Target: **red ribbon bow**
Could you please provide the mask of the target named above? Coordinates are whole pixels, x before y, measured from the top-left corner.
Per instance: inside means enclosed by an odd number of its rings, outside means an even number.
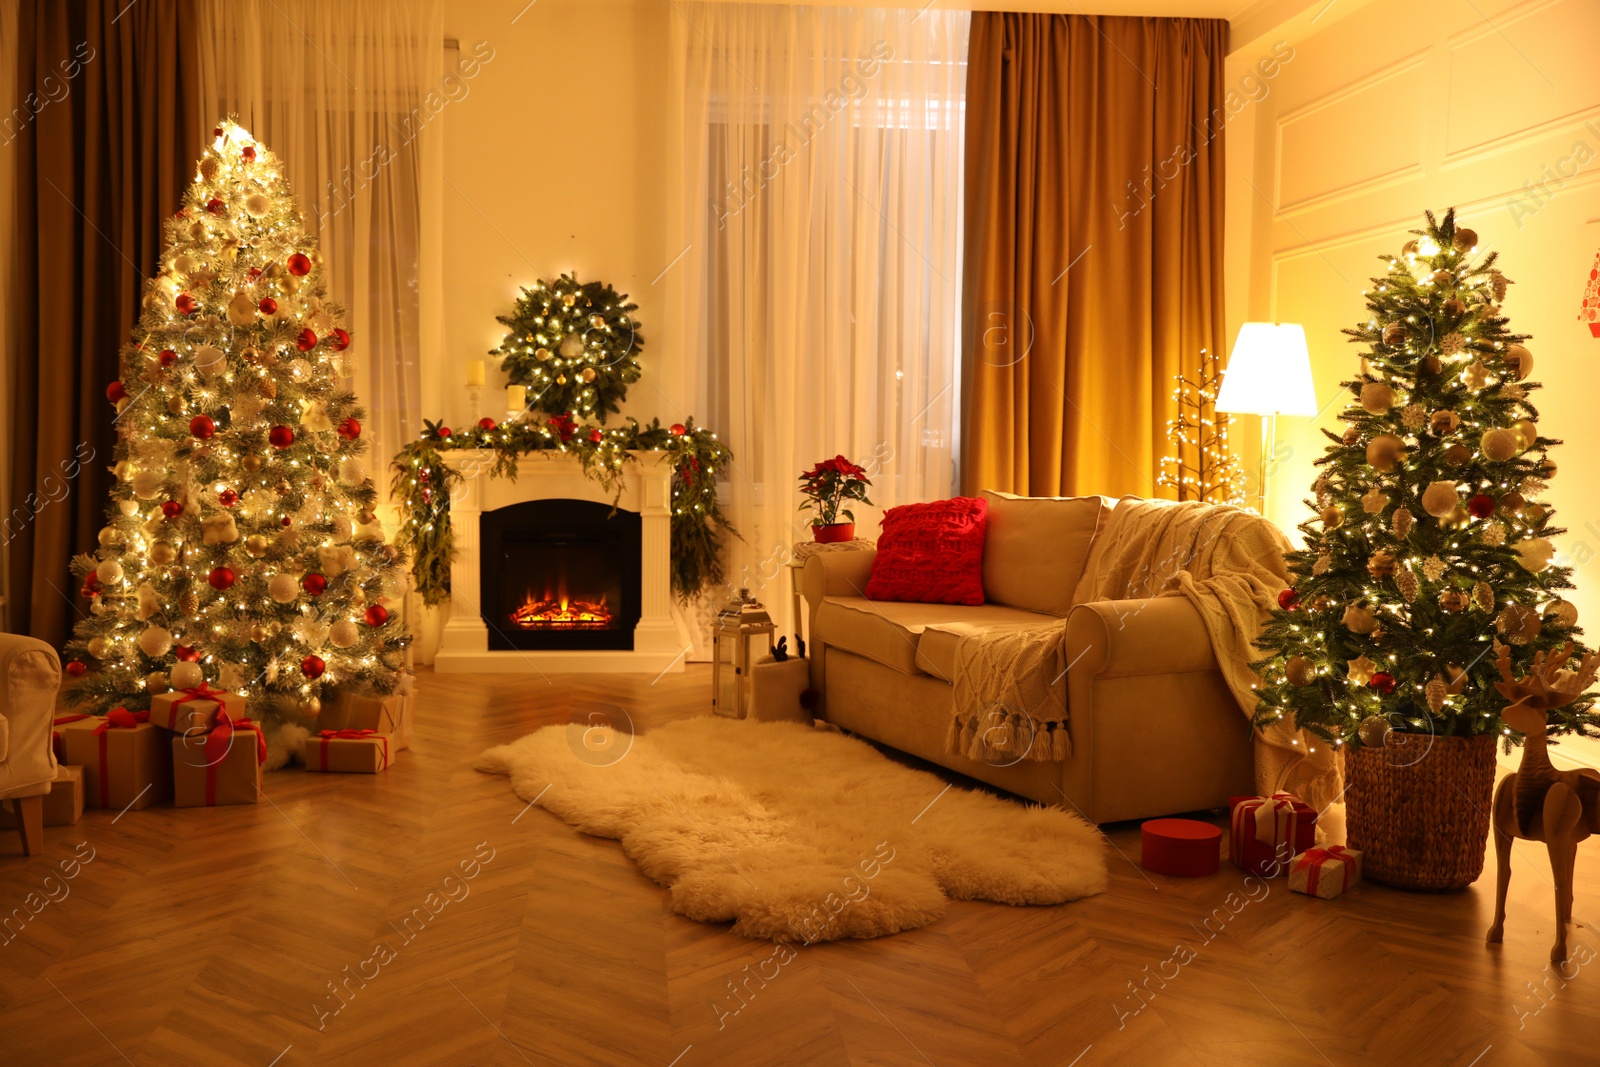
[[[219,710],[217,720],[207,733],[204,749],[206,758],[205,775],[205,806],[215,806],[217,768],[231,749],[235,733],[242,730],[255,733],[258,764],[267,761],[267,745],[260,725],[249,718],[234,719],[228,716],[225,710]]]
[[[327,729],[319,731],[319,738],[357,739],[376,735],[377,731],[370,729],[364,729],[344,728],[346,729],[333,730]]]
[[[108,753],[108,731],[112,729],[133,729],[142,723],[149,723],[150,711],[131,712],[123,706],[111,710],[93,732],[98,739],[98,756],[100,807],[110,808],[110,773]]]
[[[1296,872],[1308,869],[1307,884],[1307,894],[1318,895],[1321,871],[1324,864],[1331,860],[1337,859],[1343,862],[1341,892],[1349,888],[1351,871],[1353,866],[1353,853],[1343,845],[1335,845],[1309,849],[1296,858],[1292,869]]]

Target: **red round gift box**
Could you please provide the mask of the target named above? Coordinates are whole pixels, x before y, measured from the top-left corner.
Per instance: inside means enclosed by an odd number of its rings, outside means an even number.
[[[1221,830],[1212,824],[1188,819],[1163,818],[1146,821],[1141,827],[1141,863],[1147,870],[1176,877],[1199,877],[1216,874],[1220,867]]]

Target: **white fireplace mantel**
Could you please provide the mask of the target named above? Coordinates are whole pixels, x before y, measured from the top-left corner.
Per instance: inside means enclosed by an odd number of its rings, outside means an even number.
[[[450,509],[454,547],[451,569],[451,602],[434,666],[438,673],[501,672],[682,672],[690,641],[673,616],[670,577],[671,465],[665,452],[637,451],[622,466],[622,493],[615,506],[640,514],[642,527],[641,618],[635,630],[633,650],[591,651],[489,650],[489,631],[478,605],[481,567],[480,518],[484,512],[534,500],[565,499],[612,504],[615,492],[586,476],[577,457],[562,453],[532,453],[520,457],[516,479],[490,476],[497,455],[489,450],[445,451],[443,461],[463,477],[452,490]]]

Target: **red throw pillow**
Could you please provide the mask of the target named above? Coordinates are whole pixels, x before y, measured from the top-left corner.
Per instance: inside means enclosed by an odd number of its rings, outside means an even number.
[[[864,594],[871,600],[978,605],[983,604],[982,561],[987,520],[987,500],[960,497],[948,500],[893,507],[883,515],[877,553]]]

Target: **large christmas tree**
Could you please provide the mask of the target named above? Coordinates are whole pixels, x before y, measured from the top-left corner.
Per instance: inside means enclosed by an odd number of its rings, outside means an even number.
[[[1478,256],[1476,233],[1456,225],[1453,209],[1419,229],[1367,292],[1369,319],[1344,333],[1366,348],[1358,376],[1342,385],[1350,394],[1343,435],[1331,433],[1309,504],[1315,516],[1301,525],[1307,547],[1289,556],[1292,583],[1257,645],[1270,655],[1256,665],[1263,681],[1257,719],[1264,724],[1286,715],[1324,739],[1349,748],[1382,742],[1393,731],[1461,737],[1508,731],[1501,722],[1494,640],[1510,646],[1515,673],[1525,674],[1537,652],[1555,650],[1578,635],[1576,608],[1558,594],[1571,586],[1569,568],[1552,563],[1557,529],[1545,493],[1556,468],[1547,452],[1559,442],[1541,434],[1530,398],[1533,357],[1500,309],[1510,281],[1494,267],[1496,255]],[[1600,733],[1586,698],[1551,714],[1551,732]]]
[[[308,717],[329,685],[391,692],[397,682],[409,636],[386,605],[405,592],[400,554],[383,540],[360,424],[364,414],[348,387],[351,336],[340,326],[342,308],[328,301],[315,244],[302,222],[276,157],[236,122],[219,125],[177,213],[164,227],[164,251],[108,397],[118,410],[117,479],[97,554],[74,560],[91,607],[67,648],[74,703],[142,709],[158,692],[205,683],[245,694],[252,713],[271,722]]]

